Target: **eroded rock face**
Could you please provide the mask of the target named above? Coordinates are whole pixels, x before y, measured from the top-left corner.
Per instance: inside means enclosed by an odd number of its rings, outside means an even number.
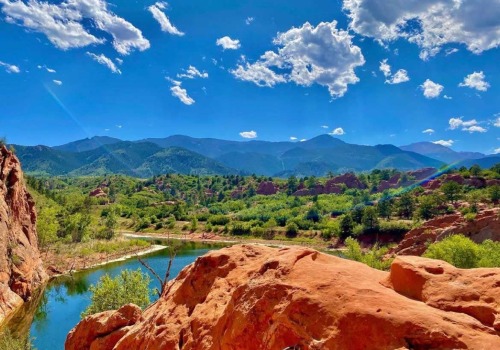
[[[487,239],[495,241],[500,241],[500,220],[499,218],[500,208],[482,210],[473,221],[467,221],[460,213],[441,216],[437,217],[426,222],[420,227],[410,230],[396,247],[391,250],[390,254],[405,255],[422,255],[425,251],[429,243],[440,241],[449,236],[455,234],[462,234],[468,237],[476,243],[480,243]]]
[[[500,269],[484,269],[469,271],[456,269],[447,264],[416,257],[400,257],[395,260],[390,273],[379,271],[362,264],[323,254],[310,249],[296,247],[279,249],[260,246],[234,246],[207,254],[183,270],[170,286],[168,294],[164,295],[133,322],[124,323],[121,328],[116,328],[115,316],[119,311],[102,313],[83,320],[69,335],[66,344],[66,350],[133,349],[283,349],[294,346],[298,349],[435,349],[491,349],[500,347],[497,315],[500,311]],[[88,338],[89,329],[110,329],[106,332]],[[74,339],[86,339],[78,343]]]
[[[33,199],[26,189],[19,161],[5,146],[0,146],[0,153],[0,323],[17,308],[30,298],[34,290],[46,280],[47,276],[43,268],[38,249],[38,241],[36,227],[36,213]]]

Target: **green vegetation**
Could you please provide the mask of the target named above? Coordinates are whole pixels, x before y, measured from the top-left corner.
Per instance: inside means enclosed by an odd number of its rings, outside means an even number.
[[[32,345],[31,341],[28,335],[24,336],[20,338],[15,336],[7,329],[0,332],[0,350],[30,350],[34,349]]]
[[[388,248],[384,247],[380,248],[376,245],[371,248],[364,253],[359,243],[353,238],[348,237],[345,242],[347,250],[342,253],[349,259],[354,260],[365,264],[373,268],[381,270],[388,270],[393,260],[389,259],[384,260],[384,255],[388,252]]]
[[[468,238],[462,235],[453,235],[438,242],[434,243],[429,246],[424,255],[425,257],[443,260],[457,267],[462,268],[493,267],[500,267],[500,242],[494,242],[490,240],[486,240],[480,244],[475,243]]]
[[[39,214],[38,226],[40,247],[57,253],[62,252],[72,257],[84,258],[100,252],[118,252],[123,249],[139,247],[141,243],[128,247],[118,232],[124,231],[184,237],[195,234],[205,237],[209,235],[223,235],[230,239],[263,239],[312,244],[318,247],[341,243],[350,236],[374,244],[382,237],[385,242],[397,242],[407,231],[436,216],[461,211],[467,220],[474,220],[480,206],[494,206],[499,202],[500,190],[495,181],[500,178],[500,166],[478,171],[479,177],[474,179],[478,186],[467,185],[472,176],[469,169],[449,171],[438,179],[442,182],[432,189],[413,186],[398,188],[399,184],[415,182],[411,173],[402,173],[395,170],[376,170],[350,177],[357,188],[348,188],[346,183],[335,184],[336,194],[315,194],[316,188],[327,188],[334,175],[324,178],[311,176],[307,177],[272,178],[264,176],[219,175],[207,176],[167,174],[141,179],[120,175],[109,175],[86,177],[28,177],[27,181],[35,198]],[[278,189],[276,194],[263,195],[262,188]],[[384,181],[397,187],[377,191]],[[443,180],[451,174],[462,183]],[[96,191],[97,197],[88,196]]]
[[[143,309],[150,304],[150,295],[152,295],[152,290],[149,289],[150,279],[149,275],[142,273],[139,268],[137,271],[125,270],[121,271],[120,275],[112,278],[107,274],[101,277],[96,285],[92,285],[88,288],[92,294],[91,299],[91,303],[87,309],[81,315],[83,318],[89,315],[109,310],[115,310],[128,303],[134,303]]]

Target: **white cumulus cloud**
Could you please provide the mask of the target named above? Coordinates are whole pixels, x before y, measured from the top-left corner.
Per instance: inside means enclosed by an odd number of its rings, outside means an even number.
[[[331,96],[335,98],[342,97],[347,91],[349,84],[356,84],[359,80],[354,71],[355,67],[362,66],[365,62],[361,49],[353,44],[351,35],[346,31],[337,28],[337,21],[322,22],[315,27],[307,22],[298,28],[293,28],[283,33],[279,33],[273,42],[279,47],[276,51],[267,51],[256,62],[240,64],[231,73],[238,79],[252,82],[258,85],[271,87],[279,83],[291,82],[303,86],[310,86],[316,84],[327,87]]]
[[[485,77],[484,73],[482,71],[478,72],[474,72],[470,74],[465,77],[463,82],[459,84],[459,87],[468,87],[472,89],[475,89],[479,91],[487,91],[490,86],[490,84],[489,83],[485,81]]]
[[[113,48],[121,54],[126,55],[135,50],[143,51],[150,47],[149,41],[143,36],[141,31],[123,18],[116,15],[109,10],[107,2],[103,0],[65,0],[56,4],[35,0],[31,0],[27,2],[6,0],[0,0],[0,4],[4,5],[1,10],[8,19],[8,23],[14,23],[33,31],[43,33],[53,45],[62,50],[83,47],[94,44],[101,44],[105,42],[105,38],[96,36],[88,31],[88,21],[91,21],[93,28],[106,32],[111,36]]]
[[[427,79],[420,87],[423,89],[423,93],[426,98],[430,99],[439,97],[444,88],[443,86],[430,80],[431,79]]]
[[[195,100],[188,95],[187,90],[182,88],[180,85],[175,85],[170,88],[172,95],[172,96],[176,97],[183,103],[187,105],[191,105],[195,103]]]
[[[53,80],[53,83],[60,86],[61,84],[62,86],[63,82],[59,80]]]
[[[336,128],[329,134],[333,135],[340,136],[345,134],[345,130],[344,132],[343,128],[339,127],[337,128]]]
[[[291,136],[290,139],[291,141],[295,141],[299,138],[292,136]]]
[[[257,132],[252,130],[253,131],[244,131],[239,133],[239,134],[242,138],[251,139],[257,138]]]
[[[250,25],[254,20],[254,17],[247,17],[245,21],[246,25]]]
[[[483,133],[487,131],[487,129],[482,127],[478,125],[477,126],[478,122],[476,119],[467,120],[463,120],[463,116],[458,118],[450,118],[449,121],[449,129],[453,130],[460,129],[460,127],[462,131],[466,131],[470,133],[474,133],[476,132]]]
[[[392,84],[398,84],[409,81],[410,79],[408,75],[408,72],[404,69],[400,69],[394,74],[392,74],[392,70],[391,67],[388,62],[388,59],[383,59],[380,63],[379,69],[383,74],[386,78],[385,83]]]
[[[450,118],[449,121],[449,128],[452,130],[459,129],[457,128],[463,127],[461,128],[470,127],[476,125],[478,123],[476,119],[473,119],[464,121],[462,116],[458,118]]]
[[[148,7],[149,12],[151,13],[153,17],[160,25],[162,31],[167,32],[173,35],[183,36],[185,33],[177,29],[170,21],[168,17],[162,10],[166,9],[166,3],[162,2],[158,2]]]
[[[495,148],[497,149],[494,149],[493,153],[496,154],[500,154],[500,148]]]
[[[428,128],[430,129],[426,129],[422,131],[422,133],[426,134],[430,134],[429,135],[434,133],[435,131],[434,129]]]
[[[89,52],[85,53],[89,56],[94,60],[100,64],[105,66],[109,68],[113,73],[117,74],[121,74],[121,70],[117,68],[114,62],[103,54],[97,55],[93,53]]]
[[[498,117],[494,120],[493,124],[495,127],[499,127],[500,129],[500,117]]]
[[[216,44],[217,46],[221,46],[224,50],[236,50],[240,48],[241,46],[240,41],[237,39],[232,39],[228,36],[224,36],[216,40]]]
[[[480,133],[484,133],[488,130],[480,126],[474,125],[469,127],[465,127],[461,130],[466,131],[468,131],[470,133],[478,132]]]
[[[20,73],[20,69],[18,66],[7,63],[0,61],[0,67],[4,67],[7,73],[16,73],[14,74]]]
[[[500,2],[495,0],[357,0],[343,0],[343,7],[350,19],[350,28],[355,32],[364,36],[373,38],[384,45],[401,38],[417,45],[421,48],[420,57],[425,60],[439,52],[443,46],[453,43],[465,45],[468,50],[476,54],[500,46]]]
[[[454,143],[454,140],[439,140],[437,141],[433,141],[432,143],[440,145],[447,147],[451,147]]]
[[[184,73],[177,74],[177,78],[185,78],[189,79],[200,78],[208,78],[208,73],[204,72],[200,72],[197,68],[191,65],[190,65],[187,70],[184,71]]]

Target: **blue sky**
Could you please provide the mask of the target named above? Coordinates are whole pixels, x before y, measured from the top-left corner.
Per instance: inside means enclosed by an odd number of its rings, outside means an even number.
[[[349,143],[403,145],[419,141],[439,142],[456,150],[470,150],[488,153],[500,152],[500,51],[500,0],[426,0],[414,1],[338,0],[306,2],[293,0],[213,1],[191,0],[165,2],[117,0],[110,2],[100,0],[26,1],[0,0],[0,134],[12,143],[56,145],[95,135],[106,135],[130,140],[179,134],[237,140],[255,139],[275,141],[308,139],[320,134],[331,133]]]

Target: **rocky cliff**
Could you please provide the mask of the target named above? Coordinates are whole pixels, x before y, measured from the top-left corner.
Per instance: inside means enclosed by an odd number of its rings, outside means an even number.
[[[481,210],[477,215],[474,220],[468,221],[459,213],[436,217],[426,222],[422,226],[413,229],[406,233],[402,241],[394,248],[390,252],[390,254],[403,255],[422,255],[426,250],[429,243],[440,241],[449,236],[455,234],[462,234],[468,237],[476,243],[480,243],[487,239],[495,241],[500,241],[500,208]]]
[[[18,158],[4,146],[0,146],[0,323],[25,301],[29,300],[34,290],[46,280],[47,276],[43,268],[38,248],[36,225],[36,213],[33,199],[26,189],[23,179],[23,175]]]
[[[464,349],[500,349],[500,269],[459,270],[446,263],[418,257],[400,257],[395,260],[389,273],[372,269],[365,265],[303,248],[276,248],[243,245],[227,248],[207,254],[185,268],[169,286],[168,292],[144,312],[134,305],[127,305],[116,311],[110,311],[90,316],[78,324],[67,337],[66,350],[103,349],[278,349]]]

